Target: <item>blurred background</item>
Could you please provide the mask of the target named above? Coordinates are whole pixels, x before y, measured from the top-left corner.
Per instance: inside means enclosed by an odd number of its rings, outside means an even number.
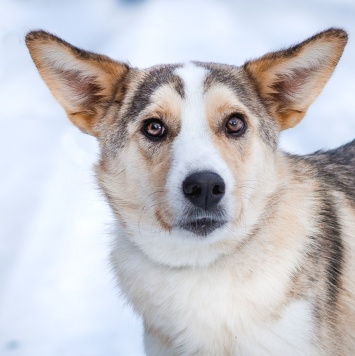
[[[31,29],[45,29],[82,48],[105,54],[141,67],[167,62],[179,62],[189,60],[213,61],[241,65],[244,61],[298,42],[332,25],[349,31],[350,39],[343,56],[332,78],[301,124],[294,129],[284,132],[280,141],[283,149],[296,153],[307,153],[322,148],[333,148],[355,138],[355,0],[242,1],[232,0],[34,0],[0,0],[0,355],[62,356],[143,355],[141,323],[119,294],[108,261],[112,216],[96,187],[92,171],[98,152],[95,139],[80,132],[72,126],[61,108],[54,100],[35,69],[24,43],[24,36]]]

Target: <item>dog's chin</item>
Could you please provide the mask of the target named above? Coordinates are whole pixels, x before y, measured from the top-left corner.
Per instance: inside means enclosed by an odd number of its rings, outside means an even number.
[[[197,219],[181,222],[178,226],[179,228],[190,232],[200,237],[206,237],[217,229],[222,227],[222,226],[226,224],[226,221],[224,220],[215,219],[211,218],[195,218]]]

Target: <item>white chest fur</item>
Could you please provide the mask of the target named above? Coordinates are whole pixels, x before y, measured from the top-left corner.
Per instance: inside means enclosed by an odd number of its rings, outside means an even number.
[[[235,266],[231,267],[229,262],[204,268],[169,269],[155,264],[142,253],[133,248],[127,240],[123,239],[119,242],[119,248],[113,252],[113,262],[119,277],[123,291],[133,305],[136,311],[143,316],[145,323],[171,341],[170,355],[286,355],[311,355],[315,353],[312,347],[312,317],[310,305],[305,301],[292,301],[286,299],[287,278],[283,278],[275,265],[274,271],[266,268],[259,272],[241,280]]]

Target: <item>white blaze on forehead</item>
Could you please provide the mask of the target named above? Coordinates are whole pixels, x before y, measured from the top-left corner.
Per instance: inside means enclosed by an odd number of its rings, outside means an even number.
[[[192,173],[196,171],[209,170],[213,171],[216,163],[211,161],[220,161],[221,158],[212,140],[211,133],[205,111],[204,84],[208,71],[191,63],[175,70],[175,72],[183,81],[185,97],[182,108],[181,121],[181,130],[173,145],[173,157],[175,164],[179,165],[182,170],[184,166],[187,173]]]
[[[180,136],[187,134],[197,136],[208,135],[208,128],[205,111],[204,96],[204,82],[208,73],[206,69],[196,66],[190,63],[183,67],[175,70],[175,73],[182,79],[184,87],[185,99],[181,120],[182,120],[181,132]]]
[[[193,173],[201,171],[211,171],[220,175],[224,180],[226,184],[226,196],[233,186],[233,177],[226,163],[223,159],[212,139],[212,133],[207,120],[205,99],[204,92],[204,83],[209,70],[190,63],[182,67],[175,70],[175,74],[179,76],[183,82],[185,95],[182,107],[181,122],[181,131],[174,141],[172,149],[172,163],[168,177],[168,187],[170,204],[176,209],[181,209],[185,203],[181,188],[182,184],[186,177]]]

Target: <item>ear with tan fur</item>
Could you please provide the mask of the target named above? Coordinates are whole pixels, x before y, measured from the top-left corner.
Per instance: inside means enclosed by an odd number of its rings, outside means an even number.
[[[281,130],[293,127],[301,121],[310,105],[320,93],[333,72],[337,63],[340,58],[347,41],[347,36],[346,32],[340,29],[328,29],[289,49],[271,53],[265,55],[259,59],[245,63],[244,68],[254,82],[261,97],[265,103],[271,115],[278,121]]]
[[[34,31],[27,34],[26,42],[33,60],[45,82],[58,102],[62,105],[71,121],[84,132],[97,136],[96,126],[110,102],[122,100],[124,94],[125,80],[130,68],[125,64],[116,62],[105,56],[99,55],[81,50],[55,36],[43,31]]]

